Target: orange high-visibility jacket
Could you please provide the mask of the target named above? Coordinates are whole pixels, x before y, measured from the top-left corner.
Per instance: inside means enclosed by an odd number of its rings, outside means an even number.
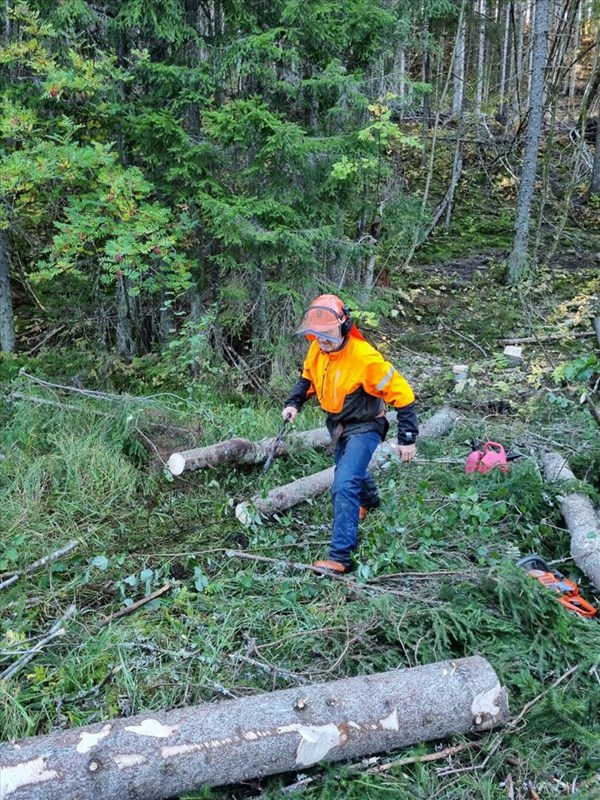
[[[406,380],[376,349],[363,339],[349,336],[340,350],[329,353],[321,352],[317,341],[312,342],[305,360],[302,375],[285,404],[300,408],[306,400],[315,395],[327,415],[327,425],[330,430],[340,423],[350,430],[350,426],[358,425],[363,429],[363,424],[372,422],[383,415],[385,402],[398,410],[398,440],[403,444],[414,442],[418,433],[414,403],[414,392]]]

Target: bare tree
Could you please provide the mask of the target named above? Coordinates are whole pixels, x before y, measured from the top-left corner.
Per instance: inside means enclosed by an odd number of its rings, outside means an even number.
[[[529,98],[528,119],[524,157],[517,203],[513,248],[508,261],[508,275],[510,285],[516,285],[522,281],[527,271],[528,262],[527,253],[531,205],[534,189],[542,122],[544,94],[544,74],[547,58],[547,44],[549,25],[550,0],[538,0],[535,11],[535,22]]]

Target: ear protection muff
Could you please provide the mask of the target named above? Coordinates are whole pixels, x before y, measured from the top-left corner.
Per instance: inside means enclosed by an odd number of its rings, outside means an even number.
[[[341,329],[340,329],[342,337],[345,337],[349,334],[353,324],[353,320],[350,311],[348,307],[344,305],[342,308],[342,313],[346,316],[341,323]]]

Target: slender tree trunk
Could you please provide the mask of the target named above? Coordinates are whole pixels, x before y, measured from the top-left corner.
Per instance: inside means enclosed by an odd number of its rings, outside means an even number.
[[[123,276],[117,277],[117,326],[116,349],[118,355],[122,358],[128,359],[137,354],[136,341],[136,312],[134,300],[129,294],[128,279]]]
[[[600,113],[596,119],[597,124],[596,126],[595,149],[590,190],[591,194],[600,194]]]
[[[532,67],[530,86],[529,109],[525,151],[517,204],[515,224],[515,234],[513,248],[508,261],[508,274],[510,285],[516,285],[522,281],[527,270],[527,249],[529,238],[529,229],[530,215],[537,165],[542,122],[544,90],[544,72],[546,63],[550,0],[538,0],[536,9]]]
[[[466,16],[463,9],[461,12],[458,23],[458,29],[455,46],[455,52],[453,78],[453,88],[452,116],[458,116],[462,109],[464,98],[465,72],[466,27]]]
[[[514,78],[515,100],[515,111],[519,119],[523,119],[522,99],[524,82],[523,77],[525,73],[525,0],[517,0],[517,2],[512,4],[514,28],[516,40],[515,45],[515,61]]]
[[[575,25],[575,29],[573,33],[573,39],[571,55],[571,60],[572,64],[570,71],[568,91],[569,103],[569,108],[573,110],[575,103],[575,97],[577,84],[578,66],[577,59],[579,51],[580,37],[580,30],[582,22],[582,8],[580,4],[577,10],[577,15]]]
[[[446,230],[450,227],[453,203],[455,192],[462,173],[463,165],[463,151],[462,138],[464,130],[463,117],[461,116],[457,129],[457,135],[451,180],[447,196],[447,203],[445,224]]]
[[[10,267],[7,236],[5,231],[0,228],[0,351],[9,352],[14,352],[16,348],[13,307],[12,302],[12,296],[10,282]]]
[[[395,87],[399,102],[399,118],[402,119],[404,112],[404,107],[406,95],[406,88],[405,84],[406,76],[406,62],[404,45],[402,44],[396,48],[394,56],[394,67],[393,65]]]
[[[499,114],[499,118],[502,123],[506,123],[506,99],[510,75],[511,51],[510,47],[511,9],[511,5],[507,3],[504,18],[504,32],[501,59],[500,81]]]
[[[10,12],[11,4],[10,0],[4,0],[3,27],[3,41],[5,46],[7,46],[10,40]]]
[[[479,0],[479,12],[480,16],[479,27],[478,56],[477,78],[476,91],[475,114],[477,118],[481,116],[482,108],[485,66],[485,58],[486,30],[485,26],[486,16],[486,0]]]
[[[422,118],[421,139],[422,143],[421,158],[421,167],[425,166],[426,160],[427,142],[429,127],[430,101],[430,91],[426,90],[423,94],[422,109]],[[425,50],[423,55],[422,76],[423,83],[429,85],[430,76],[431,58],[428,46],[428,24],[426,18],[424,22],[423,38]]]

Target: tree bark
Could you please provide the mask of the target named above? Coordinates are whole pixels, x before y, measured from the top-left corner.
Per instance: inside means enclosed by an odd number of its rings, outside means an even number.
[[[573,492],[564,496],[561,502],[561,511],[566,522],[571,539],[571,554],[576,564],[590,579],[600,591],[600,519],[588,495]],[[545,480],[550,483],[557,483],[575,480],[575,476],[569,467],[566,459],[555,451],[544,454],[543,463]]]
[[[9,260],[8,243],[5,231],[0,229],[0,351],[9,352],[14,352],[16,348],[16,342],[14,324],[14,319],[10,281],[10,269]]]
[[[286,510],[308,499],[321,494],[331,487],[333,482],[335,467],[331,467],[319,472],[304,477],[269,492],[266,497],[256,496],[250,501],[241,501],[235,508],[236,517],[243,525],[247,525],[254,521],[257,515],[267,517]],[[432,437],[444,435],[452,428],[458,416],[456,412],[448,408],[443,408],[435,414],[420,427],[420,437]],[[389,444],[384,443],[377,448],[370,463],[370,469],[377,468],[390,455],[391,451]],[[389,412],[387,416],[390,423],[396,412]]]
[[[129,293],[129,282],[127,278],[123,276],[117,276],[117,325],[116,348],[117,353],[121,358],[128,359],[137,354],[136,339],[135,331],[136,327],[137,317],[134,300]]]
[[[595,151],[592,172],[590,190],[591,194],[600,194],[600,113],[597,118],[595,145]]]
[[[549,0],[537,0],[535,12],[535,24],[532,66],[529,99],[529,111],[524,159],[518,197],[515,224],[515,234],[513,248],[508,261],[509,283],[514,286],[522,281],[527,271],[527,249],[529,237],[529,227],[531,204],[533,195],[541,132],[544,92],[544,73],[546,61],[548,31],[549,27]]]
[[[313,764],[348,759],[451,736],[482,732],[508,721],[508,696],[488,662],[480,655],[368,676],[362,676],[159,713],[150,713],[0,745],[0,796],[4,800],[110,800],[127,797],[133,800],[162,800],[210,786],[229,784],[261,776],[305,769]]]

